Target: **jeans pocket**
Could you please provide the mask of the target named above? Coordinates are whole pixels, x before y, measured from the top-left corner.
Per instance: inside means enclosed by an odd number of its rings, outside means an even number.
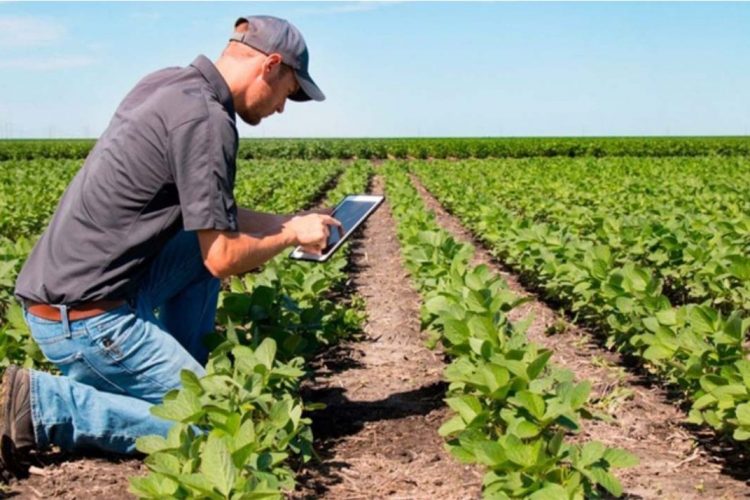
[[[128,350],[128,343],[132,340],[136,340],[142,327],[136,313],[129,309],[115,314],[106,313],[111,316],[92,325],[86,325],[93,346],[101,354],[115,361],[121,360],[126,354]]]

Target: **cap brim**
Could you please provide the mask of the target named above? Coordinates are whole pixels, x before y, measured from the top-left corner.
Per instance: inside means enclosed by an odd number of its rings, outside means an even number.
[[[300,87],[298,91],[290,96],[289,99],[294,101],[301,102],[313,100],[316,101],[325,101],[325,96],[312,79],[309,74],[296,70],[295,69],[295,74]]]

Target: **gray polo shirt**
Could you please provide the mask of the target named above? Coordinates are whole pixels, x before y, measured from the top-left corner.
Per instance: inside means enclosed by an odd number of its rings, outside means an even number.
[[[212,62],[204,56],[200,56],[187,68],[167,68],[146,76],[122,101],[109,125],[64,193],[49,225],[33,249],[17,278],[15,297],[44,303],[73,305],[94,300],[129,298],[133,296],[148,266],[168,239],[182,228],[189,231],[203,229],[237,231],[237,207],[233,196],[238,138],[230,89]]]

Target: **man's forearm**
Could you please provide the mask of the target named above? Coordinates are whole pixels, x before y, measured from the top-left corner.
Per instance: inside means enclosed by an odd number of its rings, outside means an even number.
[[[340,223],[326,213],[315,212],[294,216],[290,216],[262,213],[240,208],[238,212],[239,232],[231,232],[209,229],[197,231],[205,265],[214,276],[222,278],[246,272],[258,267],[290,246],[297,245],[307,246],[311,251],[322,250],[329,234],[329,227],[333,225],[340,227]]]
[[[281,231],[281,226],[293,216],[258,212],[240,207],[238,210],[238,224],[240,232],[256,236],[263,236],[275,234]]]
[[[286,248],[294,244],[294,234],[281,227],[277,232],[261,236],[248,234],[243,232],[233,233],[225,233],[213,230],[202,231],[204,240],[206,265],[210,272],[216,276],[222,278],[247,272],[260,266],[281,252]],[[211,261],[215,265],[210,265]]]

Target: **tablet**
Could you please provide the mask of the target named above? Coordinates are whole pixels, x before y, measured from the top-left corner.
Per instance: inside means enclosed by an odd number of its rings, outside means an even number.
[[[351,235],[384,201],[384,196],[374,195],[349,195],[336,206],[331,215],[336,219],[340,221],[343,227],[343,237],[335,226],[330,226],[330,233],[326,247],[321,255],[306,253],[299,247],[295,248],[290,255],[291,259],[319,262],[326,262],[333,254]]]

